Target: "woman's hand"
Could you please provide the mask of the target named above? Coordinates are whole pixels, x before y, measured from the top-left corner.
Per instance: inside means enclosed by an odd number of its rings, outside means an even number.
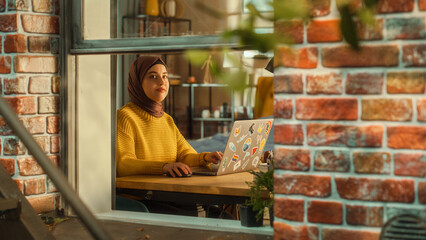
[[[168,163],[163,166],[163,173],[169,173],[172,177],[181,176],[183,176],[182,175],[179,170],[180,169],[186,174],[190,173],[191,175],[192,173],[192,172],[189,166],[183,163],[179,162],[175,162],[173,163]]]
[[[215,164],[219,163],[222,159],[223,155],[223,153],[219,151],[215,151],[217,152],[212,152],[205,154],[204,159],[206,162],[210,163],[210,162]]]

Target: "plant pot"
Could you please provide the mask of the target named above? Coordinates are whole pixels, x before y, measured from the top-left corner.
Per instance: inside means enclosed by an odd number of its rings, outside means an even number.
[[[271,227],[273,227],[274,220],[274,216],[273,207],[270,207],[269,210],[270,224]]]
[[[256,217],[257,212],[253,211],[251,206],[243,205],[241,205],[239,209],[240,209],[240,214],[241,224],[242,226],[251,227],[258,227],[263,226],[263,218],[257,220]]]

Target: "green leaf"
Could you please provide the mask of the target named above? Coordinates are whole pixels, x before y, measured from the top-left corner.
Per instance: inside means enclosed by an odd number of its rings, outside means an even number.
[[[294,18],[303,19],[308,19],[310,16],[310,12],[312,8],[312,4],[311,1],[305,0],[275,0],[272,4],[274,8],[275,18],[275,20],[296,19]]]
[[[191,64],[198,66],[201,66],[207,59],[210,53],[208,52],[210,51],[200,50],[188,50],[186,51],[185,52],[185,56]]]
[[[369,8],[373,7],[378,4],[379,0],[364,0],[364,5]]]
[[[340,26],[343,37],[348,44],[350,44],[350,46],[356,50],[359,50],[359,42],[358,40],[356,27],[351,15],[349,5],[345,5],[340,8],[340,12],[341,16]]]
[[[375,17],[373,11],[370,9],[364,8],[357,12],[357,14],[362,23],[366,24],[371,26],[375,24]]]

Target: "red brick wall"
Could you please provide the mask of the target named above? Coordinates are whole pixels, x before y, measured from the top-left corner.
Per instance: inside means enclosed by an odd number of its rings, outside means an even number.
[[[59,151],[60,145],[59,141],[60,135],[58,56],[59,52],[59,0],[0,0],[0,48],[1,52],[0,61],[0,94],[6,98],[18,114],[20,119],[49,157],[53,164],[59,167],[60,161]],[[0,161],[6,168],[23,193],[38,213],[51,211],[59,206],[59,195],[55,187],[21,142],[17,139],[2,117],[0,117]]]
[[[335,6],[336,0],[315,1],[320,3],[314,11],[315,17],[311,23],[304,25],[301,21],[283,22],[276,23],[276,31],[289,33],[296,44],[291,47],[278,46],[275,56],[278,66],[275,72],[275,199],[274,212],[277,219],[274,226],[274,239],[320,239],[324,240],[379,239],[380,229],[395,209],[408,209],[415,212],[426,208],[426,70],[426,25],[426,0],[380,0],[375,25],[369,28],[357,23],[362,45],[361,51],[355,52],[343,42],[339,26],[339,16]]]

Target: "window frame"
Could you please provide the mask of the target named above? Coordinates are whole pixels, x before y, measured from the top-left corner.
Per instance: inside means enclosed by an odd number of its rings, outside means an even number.
[[[79,185],[77,173],[78,165],[78,141],[79,137],[77,133],[78,123],[78,111],[74,104],[78,96],[79,89],[75,82],[78,77],[78,56],[91,54],[102,55],[111,55],[111,109],[115,109],[116,103],[114,98],[116,90],[115,81],[117,61],[117,54],[181,51],[192,49],[209,49],[217,47],[225,47],[233,49],[244,49],[235,39],[225,42],[220,35],[198,36],[183,36],[146,38],[87,40],[82,38],[83,24],[82,20],[83,0],[61,0],[62,5],[61,10],[63,18],[61,25],[65,32],[61,37],[63,45],[61,49],[62,59],[61,69],[62,73],[61,87],[61,103],[62,123],[61,127],[62,135],[62,145],[61,152],[64,163],[62,167],[73,187],[77,190]],[[112,191],[110,211],[95,213],[98,219],[113,220],[118,220],[126,222],[137,222],[154,225],[179,227],[223,231],[241,232],[264,235],[272,235],[272,228],[255,229],[241,228],[240,222],[220,219],[197,219],[201,222],[194,221],[193,217],[140,213],[127,213],[115,210],[115,137],[116,129],[112,127],[111,134],[111,185]],[[111,111],[111,127],[115,125],[115,111]],[[67,214],[73,215],[72,209],[64,203]],[[116,4],[117,0],[111,0],[111,8]],[[115,13],[111,12],[111,19],[116,17]]]

